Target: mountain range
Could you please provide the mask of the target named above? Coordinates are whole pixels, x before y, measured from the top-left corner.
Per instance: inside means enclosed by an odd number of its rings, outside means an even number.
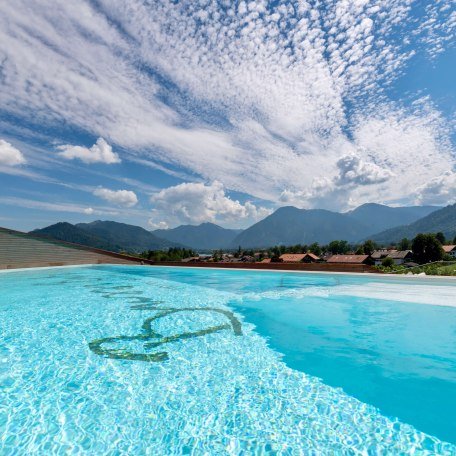
[[[279,208],[274,213],[245,230],[234,239],[231,248],[240,245],[244,247],[267,247],[272,245],[285,244],[285,245],[318,243],[324,244],[336,239],[342,239],[351,242],[357,242],[383,230],[400,224],[409,223],[429,214],[438,208],[431,206],[399,207],[390,207],[374,203],[360,206],[354,210],[346,213],[340,213],[317,209],[305,210],[290,206]]]
[[[353,210],[345,214],[364,225],[369,232],[366,236],[386,230],[390,228],[412,223],[421,218],[426,216],[440,208],[435,206],[420,206],[398,207],[391,207],[384,205],[372,203],[368,203],[360,206]]]
[[[376,204],[365,204],[344,214],[320,209],[300,209],[291,206],[278,208],[274,213],[244,230],[226,229],[211,223],[203,223],[199,225],[182,225],[172,229],[148,231],[141,227],[110,221],[98,221],[73,225],[63,222],[31,232],[63,240],[115,251],[125,250],[132,252],[163,249],[174,247],[188,247],[198,250],[226,249],[268,247],[275,245],[309,244],[315,242],[325,244],[333,240],[342,239],[355,243],[369,238],[381,243],[395,242],[405,237],[412,238],[419,232],[434,232],[443,231],[448,238],[456,236],[456,205],[440,208],[432,206],[392,207]]]
[[[446,238],[451,240],[456,237],[456,204],[453,204],[436,211],[435,211],[424,217],[419,219],[412,223],[388,229],[372,236],[372,240],[381,243],[393,242],[401,240],[403,238],[411,239],[419,233],[438,232],[442,232]]]
[[[30,233],[50,237],[64,241],[78,243],[92,247],[115,251],[125,250],[131,252],[142,252],[146,250],[153,250],[166,249],[172,247],[181,247],[183,245],[160,238],[149,231],[137,226],[111,221],[96,221],[89,223],[79,223],[74,225],[65,222],[61,222],[42,229],[37,229]]]
[[[242,231],[241,229],[226,229],[212,223],[203,223],[197,226],[191,225],[182,225],[172,229],[160,229],[153,231],[156,236],[167,240],[189,246],[195,249],[207,250],[228,248],[232,245],[233,241]]]

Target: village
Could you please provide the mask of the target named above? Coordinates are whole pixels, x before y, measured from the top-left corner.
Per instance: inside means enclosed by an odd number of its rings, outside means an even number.
[[[316,243],[309,246],[277,246],[269,249],[243,250],[240,246],[237,251],[223,251],[219,250],[209,253],[199,253],[181,259],[180,263],[203,263],[222,264],[226,265],[239,263],[248,264],[287,264],[291,265],[306,264],[337,266],[364,265],[383,272],[393,272],[399,269],[416,268],[424,264],[440,262],[452,262],[456,260],[456,243],[442,243],[440,233],[435,234],[420,234],[412,241],[404,239],[397,245],[379,247],[369,240],[358,246],[351,246],[345,241],[334,241],[325,246],[320,246]],[[164,257],[161,261],[168,261]]]

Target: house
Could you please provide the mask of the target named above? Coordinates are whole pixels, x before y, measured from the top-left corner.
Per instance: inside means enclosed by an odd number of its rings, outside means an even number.
[[[370,264],[372,261],[369,255],[356,255],[348,254],[346,255],[333,255],[327,259],[327,263],[340,264]]]
[[[243,255],[240,259],[241,262],[251,263],[255,262],[255,258],[253,256],[249,255]]]
[[[303,262],[309,263],[316,262],[320,261],[320,257],[316,255],[311,252],[307,252],[303,260]]]
[[[397,251],[398,250],[390,252],[387,256],[387,258],[391,258],[397,266],[405,263],[411,261],[413,257],[413,254],[411,250]]]
[[[387,257],[390,253],[395,252],[398,250],[390,249],[381,249],[373,252],[371,256],[372,260],[373,260],[375,265],[381,265],[383,259]]]
[[[263,263],[271,263],[271,258],[265,258],[260,262]]]
[[[454,258],[456,258],[456,245],[443,245],[442,247],[445,253],[453,257]]]
[[[201,261],[200,257],[198,256],[194,257],[188,257],[181,260],[181,262],[186,263],[192,263]]]
[[[296,254],[283,254],[279,257],[279,261],[289,263],[305,262],[307,263],[319,261],[320,259],[319,257],[310,252],[306,252],[308,253]]]

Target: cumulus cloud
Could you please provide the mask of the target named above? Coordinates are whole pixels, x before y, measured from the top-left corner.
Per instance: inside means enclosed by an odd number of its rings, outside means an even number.
[[[440,176],[434,178],[417,189],[417,193],[416,204],[447,205],[456,203],[456,172],[452,171],[448,171]]]
[[[151,229],[168,229],[169,227],[168,223],[164,221],[155,222],[152,218],[148,220],[148,224]]]
[[[94,214],[94,209],[90,207],[86,208],[85,207],[84,212],[85,214],[90,215]]]
[[[385,182],[394,175],[390,170],[381,167],[371,162],[366,162],[357,155],[353,154],[344,156],[337,161],[337,166],[340,172],[336,183],[343,185],[349,184],[368,185]]]
[[[102,138],[100,137],[93,146],[89,148],[81,146],[69,145],[61,145],[56,148],[62,152],[59,152],[59,156],[68,160],[78,159],[87,164],[98,163],[112,164],[121,162],[120,157],[113,151],[111,146]]]
[[[0,139],[0,165],[11,166],[15,166],[23,164],[26,162],[25,158],[20,150],[19,150],[13,146],[8,142],[4,140]]]
[[[184,183],[164,189],[151,197],[151,201],[154,205],[154,215],[161,214],[166,217],[170,217],[180,222],[189,223],[195,223],[223,221],[236,221],[242,219],[256,219],[261,218],[269,214],[271,211],[263,207],[259,207],[248,201],[244,204],[230,198],[226,193],[223,184],[215,180],[214,182],[208,185],[201,183]]]
[[[138,202],[137,195],[133,191],[125,190],[112,190],[105,188],[101,187],[94,190],[93,193],[96,196],[116,205],[124,207],[131,207],[135,206]]]

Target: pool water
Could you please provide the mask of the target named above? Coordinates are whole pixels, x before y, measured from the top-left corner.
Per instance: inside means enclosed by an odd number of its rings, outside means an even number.
[[[383,277],[133,266],[96,266],[7,272],[0,275],[0,454],[286,454],[456,454],[456,285],[454,281]]]

